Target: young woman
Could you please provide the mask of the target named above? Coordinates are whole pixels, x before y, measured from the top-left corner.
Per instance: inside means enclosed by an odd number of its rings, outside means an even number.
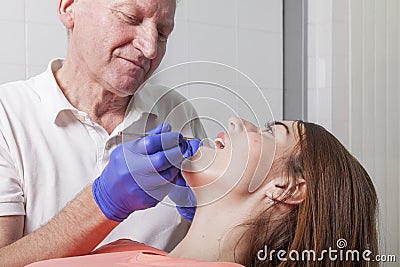
[[[290,122],[274,122],[261,129],[244,120],[234,117],[229,120],[229,131],[219,134],[215,149],[203,146],[194,157],[184,162],[182,173],[196,195],[198,207],[189,232],[174,250],[168,253],[126,240],[118,241],[97,251],[98,254],[66,259],[58,259],[34,264],[30,266],[151,266],[248,266],[378,266],[372,261],[377,253],[377,232],[376,227],[377,197],[373,184],[368,174],[360,164],[335,137],[320,126],[300,121]]]

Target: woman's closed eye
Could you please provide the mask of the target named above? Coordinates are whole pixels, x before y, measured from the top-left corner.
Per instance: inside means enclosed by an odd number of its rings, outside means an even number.
[[[267,122],[263,128],[262,127],[261,132],[265,132],[270,134],[274,136],[275,134],[275,126],[274,128],[275,122]]]

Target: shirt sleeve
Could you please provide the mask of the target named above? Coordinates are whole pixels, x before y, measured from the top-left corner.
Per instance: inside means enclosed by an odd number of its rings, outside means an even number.
[[[7,144],[2,132],[0,132],[0,216],[25,215],[24,202],[23,192],[21,182],[18,178],[18,173],[9,151]]]
[[[194,119],[191,122],[191,127],[193,135],[193,137],[199,138],[202,139],[207,138],[207,135],[199,118],[198,117],[197,112],[193,109],[194,116],[193,114]]]
[[[207,138],[207,135],[205,130],[195,109],[189,100],[188,102],[187,99],[182,96],[181,96],[184,100],[181,101],[185,104],[183,104],[183,108],[184,112],[182,112],[186,117],[182,121],[186,122],[181,132],[184,136],[193,137],[201,139],[203,139]]]

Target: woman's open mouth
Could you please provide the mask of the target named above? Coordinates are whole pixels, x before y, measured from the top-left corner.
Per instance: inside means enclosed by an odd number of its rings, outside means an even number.
[[[224,136],[225,134],[222,132],[218,134],[217,137],[214,142],[215,142],[216,147],[220,149],[224,149],[225,145]]]

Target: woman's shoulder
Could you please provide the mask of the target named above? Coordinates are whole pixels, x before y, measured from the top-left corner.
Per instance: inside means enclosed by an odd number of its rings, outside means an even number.
[[[100,254],[117,252],[134,251],[148,251],[154,253],[154,254],[165,255],[168,253],[164,251],[150,246],[148,246],[142,243],[128,239],[120,239],[113,242],[112,242],[100,247],[92,252],[91,255],[96,254]]]
[[[168,257],[166,252],[153,247],[148,246],[144,244],[127,239],[121,239],[98,248],[89,255],[83,256],[49,260],[28,265],[30,267],[52,267],[65,266],[86,267],[93,266],[100,267],[119,266],[142,267],[177,267],[181,266],[204,267],[238,267],[243,265],[226,262],[206,262],[193,259],[176,258]]]
[[[242,265],[234,263],[226,262],[206,262],[193,259],[177,258],[168,257],[166,252],[153,247],[148,246],[142,243],[141,243],[127,239],[121,239],[114,242],[108,244],[96,250],[91,254],[101,254],[117,252],[126,252],[113,256],[118,256],[121,260],[125,260],[130,259],[131,266],[160,266],[167,267],[171,266],[177,267],[182,266],[205,267],[237,267]],[[138,252],[134,255],[134,260],[127,255],[133,256],[132,251]],[[129,262],[127,262],[120,262],[125,264]]]

